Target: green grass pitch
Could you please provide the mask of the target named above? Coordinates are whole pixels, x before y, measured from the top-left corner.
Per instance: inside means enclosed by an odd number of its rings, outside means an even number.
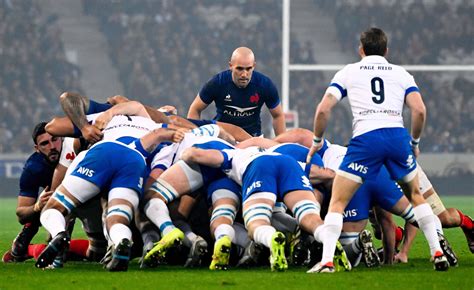
[[[108,273],[98,264],[79,262],[68,262],[63,269],[49,270],[40,270],[35,268],[32,260],[23,263],[9,264],[0,263],[0,290],[7,289],[245,289],[249,290],[262,289],[365,289],[474,289],[474,255],[469,252],[463,233],[459,228],[445,230],[445,234],[459,258],[459,268],[450,268],[448,272],[435,272],[429,260],[428,247],[421,233],[418,234],[408,264],[401,264],[373,269],[368,269],[361,265],[351,272],[321,275],[310,275],[305,273],[305,268],[292,267],[285,273],[272,273],[268,267],[249,270],[231,269],[224,272],[211,272],[205,268],[188,270],[180,267],[170,266],[144,270],[139,270],[137,260],[132,261],[127,273]],[[15,211],[16,199],[0,199],[0,249],[2,253],[7,250],[20,227],[16,220]],[[457,207],[473,217],[474,214],[474,197],[444,197],[444,202],[447,207]],[[33,242],[42,243],[45,236],[43,228]],[[76,226],[76,232],[80,232],[80,227]],[[378,247],[381,241],[376,241]],[[80,233],[75,237],[81,237]]]

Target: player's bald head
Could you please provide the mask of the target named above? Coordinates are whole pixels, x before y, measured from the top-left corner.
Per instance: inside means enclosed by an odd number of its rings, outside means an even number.
[[[237,47],[233,52],[231,56],[230,61],[232,63],[240,62],[251,63],[255,63],[255,57],[253,52],[250,48],[246,47]]]

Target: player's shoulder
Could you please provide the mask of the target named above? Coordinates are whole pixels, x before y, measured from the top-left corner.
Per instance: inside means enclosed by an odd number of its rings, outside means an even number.
[[[225,70],[218,73],[211,78],[208,83],[216,85],[225,85],[230,83],[231,81],[232,83],[232,74],[230,70]]]
[[[33,152],[35,153],[31,154],[25,163],[23,170],[25,172],[27,172],[31,174],[37,174],[43,172],[44,169],[48,167],[46,163],[45,159],[43,155],[37,152]]]
[[[266,75],[258,71],[254,71],[252,74],[252,83],[255,83],[253,84],[261,86],[265,87],[273,84],[272,80]]]

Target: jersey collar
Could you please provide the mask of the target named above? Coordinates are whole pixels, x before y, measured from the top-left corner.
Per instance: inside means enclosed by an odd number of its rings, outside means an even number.
[[[382,56],[374,55],[369,55],[371,56],[366,56],[360,61],[363,63],[381,63],[385,64],[389,62]]]

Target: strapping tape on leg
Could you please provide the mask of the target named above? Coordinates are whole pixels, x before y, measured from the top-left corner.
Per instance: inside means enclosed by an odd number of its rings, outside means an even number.
[[[319,215],[321,207],[320,204],[310,200],[303,200],[296,203],[293,208],[292,211],[299,224],[300,224],[302,220],[306,215],[310,214],[314,214]]]
[[[132,220],[133,216],[133,210],[128,205],[120,204],[119,205],[115,205],[108,208],[107,213],[107,218],[114,216],[120,216],[126,218],[129,222]]]
[[[53,198],[61,204],[68,212],[69,213],[76,207],[75,203],[68,197],[63,193],[57,190],[56,190],[53,195],[52,198]]]
[[[235,219],[237,209],[232,205],[221,205],[214,208],[212,213],[211,220],[211,224],[215,219],[220,218],[226,218],[230,220],[233,223]]]
[[[175,189],[169,184],[163,180],[159,179],[153,183],[150,189],[156,191],[165,201],[166,199],[166,203],[169,203],[179,197],[179,195]]]
[[[272,213],[272,207],[269,205],[262,203],[256,203],[258,204],[254,204],[249,207],[243,212],[243,216],[246,227],[248,227],[248,224],[256,220],[266,220],[269,224],[271,219]]]

